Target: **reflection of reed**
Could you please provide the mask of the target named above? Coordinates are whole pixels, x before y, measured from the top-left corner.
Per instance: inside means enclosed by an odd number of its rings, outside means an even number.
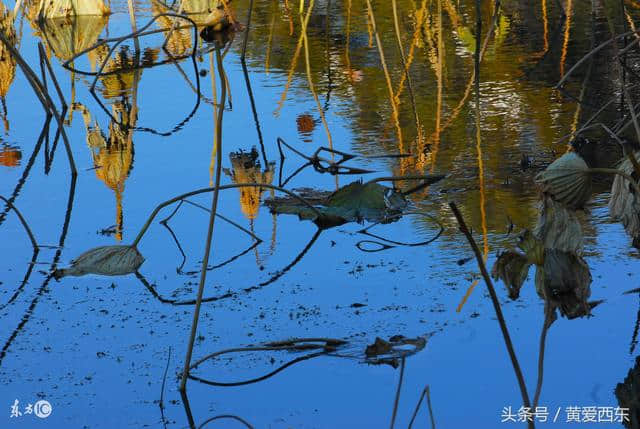
[[[416,108],[415,99],[412,82],[406,60],[399,27],[397,8],[397,4],[396,0],[392,0],[392,5],[394,21],[394,28],[399,52],[400,52],[402,67],[404,71],[403,75],[406,79],[409,91],[410,99],[416,127],[417,134],[419,139],[421,135],[421,127]],[[398,107],[400,104],[400,98],[399,94],[396,94],[394,100]]]
[[[435,168],[441,137],[442,102],[443,96],[443,71],[444,47],[442,29],[442,0],[437,0],[436,28],[437,30],[437,56],[436,69],[437,91],[436,123],[434,133],[434,142],[431,153],[429,154],[430,170],[432,173]],[[425,146],[420,148],[419,157],[419,164],[422,169],[427,159],[425,151],[427,147],[425,142]]]
[[[350,48],[351,26],[351,20],[352,0],[347,0],[347,12],[346,35],[345,40],[346,44],[345,49],[345,61],[347,69],[348,76],[351,81],[352,79],[352,75],[350,55]]]
[[[441,133],[446,129],[451,126],[462,110],[466,103],[473,87],[475,80],[475,68],[471,74],[466,86],[463,96],[459,102],[454,108],[444,124],[439,128],[439,133]],[[497,22],[499,8],[497,7],[493,15],[492,22],[486,35],[481,48],[479,58],[480,64],[484,58],[485,53]],[[435,130],[434,133],[426,140],[426,144],[428,145],[433,142],[438,135]]]
[[[294,27],[293,16],[289,5],[288,0],[284,0],[284,6],[285,10],[289,23],[289,36],[293,36],[294,31]]]
[[[15,78],[16,61],[10,53],[7,47],[2,43],[0,43],[0,101],[2,105],[2,117],[6,133],[9,129],[9,123],[7,117],[7,112],[5,99],[12,84]],[[8,42],[15,46],[18,40],[13,23],[13,13],[5,7],[4,4],[0,3],[0,29],[5,35]]]
[[[314,0],[310,0],[306,15],[304,17],[300,15],[301,23],[301,36],[303,40],[305,53],[305,61],[307,78],[310,90],[316,103],[317,108],[327,136],[329,148],[332,149],[333,147],[332,137],[324,114],[324,110],[321,105],[316,92],[315,89],[312,77],[310,65],[309,44],[307,33],[307,26],[314,4]]]
[[[373,33],[375,37],[377,47],[385,78],[387,84],[387,88],[392,109],[392,118],[396,126],[398,140],[399,150],[401,153],[405,153],[401,127],[399,123],[399,117],[398,106],[396,102],[388,68],[386,62],[382,44],[377,28],[373,9],[370,0],[367,0],[367,6]]]
[[[549,49],[549,37],[548,22],[547,7],[546,0],[542,0],[541,2],[543,22],[543,33],[544,53],[546,53]]]
[[[286,100],[288,91],[292,82],[294,73],[296,69],[298,60],[303,46],[303,33],[299,37],[294,55],[292,59],[288,74],[287,81],[280,99],[278,102],[278,106],[274,112],[274,116],[279,116],[280,112],[283,107]]]
[[[565,65],[567,56],[569,39],[570,39],[570,34],[572,21],[573,9],[573,0],[567,0],[566,15],[565,29],[563,39],[560,64],[560,77],[564,76]]]
[[[272,47],[273,35],[276,19],[277,14],[271,10],[272,18],[269,28],[270,28],[268,37],[266,54],[265,59],[265,72],[268,76],[269,73],[270,59]]]
[[[402,94],[409,75],[409,70],[413,62],[415,55],[415,48],[419,46],[420,42],[420,38],[426,18],[426,7],[427,5],[426,0],[422,0],[420,9],[414,9],[414,33],[409,48],[406,61],[404,63],[404,72],[401,77],[400,81],[395,92],[397,98],[399,98]]]
[[[484,168],[482,148],[480,110],[479,93],[476,94],[475,113],[476,145],[479,180],[480,206],[481,220],[483,240],[483,255],[485,264],[487,260],[489,251],[488,236],[486,211],[485,200],[485,191]],[[477,89],[479,89],[479,82],[477,85]]]

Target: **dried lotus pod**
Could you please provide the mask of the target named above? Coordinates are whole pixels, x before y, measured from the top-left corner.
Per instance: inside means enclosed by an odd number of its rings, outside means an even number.
[[[86,251],[73,261],[70,267],[54,271],[54,278],[59,279],[65,276],[82,276],[88,274],[94,274],[110,276],[123,275],[134,273],[141,266],[145,259],[139,252],[136,247],[125,245],[112,245],[108,246],[102,246]]]
[[[574,152],[567,152],[548,166],[545,170],[536,176],[536,182],[542,185],[542,189],[544,193],[550,195],[554,200],[563,204],[568,208],[574,210],[583,208],[590,198],[592,190],[592,182],[589,168],[584,159]]]

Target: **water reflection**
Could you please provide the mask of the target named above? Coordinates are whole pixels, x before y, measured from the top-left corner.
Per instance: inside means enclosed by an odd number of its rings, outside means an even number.
[[[443,219],[439,234],[448,235],[444,253],[451,251],[451,221],[442,193],[462,201],[475,231],[482,233],[482,251],[485,261],[496,242],[513,240],[512,229],[533,228],[500,257],[495,272],[506,282],[510,298],[517,299],[531,265],[536,265],[535,288],[544,305],[544,323],[541,335],[541,363],[548,329],[559,314],[569,319],[589,316],[597,301],[590,301],[592,276],[584,254],[585,221],[545,197],[536,209],[533,173],[565,150],[552,144],[564,135],[573,136],[594,119],[608,123],[619,118],[614,90],[616,77],[607,65],[616,59],[613,47],[568,80],[565,98],[553,91],[552,84],[576,62],[578,53],[611,37],[602,2],[594,2],[592,11],[577,0],[568,0],[565,19],[556,3],[484,2],[477,11],[471,1],[398,2],[403,20],[394,20],[396,2],[375,3],[351,0],[338,4],[323,1],[304,3],[298,18],[296,3],[270,4],[267,13],[255,13],[243,71],[261,150],[241,151],[238,146],[225,145],[226,151],[212,151],[212,166],[229,153],[228,180],[237,185],[273,183],[275,164],[267,160],[267,149],[275,150],[276,134],[291,132],[306,143],[319,142],[316,146],[296,152],[317,172],[329,173],[337,177],[343,174],[365,175],[370,164],[393,175],[448,171],[446,183],[406,194],[417,207]],[[80,112],[95,174],[115,195],[115,239],[123,239],[123,192],[134,163],[134,133],[141,131],[168,136],[183,127],[196,111],[202,98],[196,57],[212,47],[198,49],[199,37],[179,19],[166,16],[157,19],[157,34],[168,38],[164,46],[176,67],[192,53],[195,84],[183,73],[197,99],[194,111],[168,133],[140,126],[137,97],[143,69],[158,66],[161,47],[139,48],[142,38],[109,54],[109,45],[100,45],[86,54],[93,73],[104,62],[95,98],[109,117],[107,126],[101,126],[102,111],[93,108],[90,101],[76,102],[73,89],[82,73],[71,72],[71,111]],[[48,48],[60,61],[69,61],[108,34],[108,19],[95,17],[45,21],[39,30]],[[322,234],[319,228],[294,258],[282,257],[264,278],[229,284],[229,291],[207,292],[204,303],[246,296],[276,282],[301,261]],[[241,211],[250,224],[251,247],[204,270],[214,270],[228,265],[255,249],[258,266],[263,267],[257,246],[263,241],[255,235],[265,188],[243,187],[238,190]],[[148,9],[131,10],[132,16],[183,11],[200,24],[222,5],[216,1],[183,1],[171,7],[152,0]],[[193,305],[196,301],[181,290],[171,290],[173,279],[155,285],[138,272],[137,277],[161,304]],[[574,141],[573,150],[580,153],[589,167],[614,164],[620,153],[605,147],[611,159],[589,152],[593,146],[578,146]],[[188,258],[168,221],[183,203],[206,211],[210,210],[184,198],[169,218],[161,222],[169,231],[183,258],[176,272],[188,278],[198,273],[197,269],[183,270]],[[371,236],[384,249],[425,245],[430,241],[399,241],[394,234],[375,235],[366,228],[357,232]],[[6,96],[16,67],[5,54],[0,56],[0,95]],[[18,167],[22,155],[17,146],[0,146],[0,165]],[[274,110],[288,121],[281,131],[269,117],[261,126],[257,113]],[[264,98],[269,85],[278,86],[279,104]],[[613,97],[614,102],[603,110],[587,102]],[[306,184],[320,177],[309,170],[299,176]],[[411,232],[426,227],[422,216],[415,216]],[[276,215],[272,217],[271,253],[275,250]],[[188,175],[180,185],[191,186],[203,177]],[[259,89],[255,100],[249,79],[250,72]],[[216,82],[212,80],[214,116],[220,107],[215,100]],[[173,65],[161,71],[172,78],[177,77]],[[352,167],[342,164],[355,158],[363,164]],[[234,59],[240,44],[228,43]],[[390,195],[391,189],[383,191],[384,211]],[[279,231],[281,241],[287,240],[289,231]],[[243,17],[247,1],[237,4]],[[539,401],[541,377],[534,402]],[[626,10],[624,22],[634,20]],[[149,108],[147,116],[162,111]],[[590,130],[601,138],[602,129]],[[300,170],[294,161],[293,176]],[[507,231],[507,240],[496,236]],[[296,153],[294,141],[287,148]]]
[[[10,53],[4,44],[0,44],[0,101],[2,105],[2,117],[5,133],[9,132],[9,125],[7,108],[6,103],[6,98],[10,88],[15,78],[16,65],[16,61]],[[0,3],[0,31],[2,31],[9,42],[15,46],[18,42],[18,37],[14,25],[14,15],[4,4]]]
[[[240,151],[229,153],[232,169],[225,169],[225,173],[231,178],[232,182],[236,184],[246,183],[259,183],[272,184],[274,176],[275,163],[269,163],[263,170],[258,159],[258,152],[254,146],[249,152]],[[253,227],[253,221],[257,218],[261,204],[263,189],[258,187],[253,187],[249,188],[240,188],[240,206],[245,217],[251,221]]]
[[[0,145],[0,165],[7,167],[15,167],[19,166],[22,158],[22,153],[18,147],[8,145],[4,143]]]
[[[104,182],[114,193],[116,206],[115,225],[115,237],[117,241],[122,241],[123,221],[123,211],[122,202],[125,183],[133,166],[134,156],[134,147],[132,139],[132,132],[128,131],[130,127],[135,125],[135,113],[132,107],[122,102],[117,102],[112,105],[114,115],[117,119],[118,123],[110,122],[108,137],[104,134],[96,120],[92,120],[91,115],[86,107],[77,102],[72,108],[81,112],[85,127],[87,145],[91,152],[97,178]],[[120,126],[121,122],[126,126]],[[133,119],[133,123],[129,122]]]

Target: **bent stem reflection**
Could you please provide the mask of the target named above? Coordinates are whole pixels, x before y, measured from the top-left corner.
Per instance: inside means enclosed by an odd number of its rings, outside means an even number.
[[[52,260],[49,271],[43,282],[38,289],[35,296],[29,305],[17,327],[13,331],[0,351],[0,366],[13,342],[24,328],[29,321],[40,299],[46,290],[50,282],[54,277],[54,273],[60,259],[70,224],[72,211],[75,198],[75,190],[77,175],[70,174],[70,184],[69,193],[64,220],[56,252]]]
[[[45,112],[52,114],[56,120],[60,132],[63,138],[72,176],[77,177],[77,171],[68,137],[64,128],[63,119],[45,88],[43,84],[39,79],[14,46],[7,40],[6,35],[0,32],[0,40],[15,59],[18,64],[25,75],[34,92],[41,103]]]
[[[422,402],[426,397],[431,426],[431,429],[435,429],[435,420],[433,414],[430,395],[430,388],[428,384],[423,390],[420,396],[417,404],[411,419],[408,426],[408,429],[412,429],[413,424],[420,409]]]
[[[153,211],[145,223],[132,244],[135,247],[142,238],[150,226],[153,220],[161,209],[176,202],[192,196],[204,193],[213,192],[217,190],[222,190],[238,188],[254,187],[272,189],[285,193],[305,205],[319,217],[323,216],[321,212],[306,200],[295,193],[279,186],[263,183],[238,183],[205,188],[185,193],[170,199],[158,205]]]
[[[291,262],[281,269],[276,271],[270,278],[260,283],[249,286],[239,290],[238,292],[227,292],[221,295],[208,297],[202,299],[202,303],[209,302],[213,302],[233,298],[241,294],[247,294],[261,289],[275,282],[284,275],[296,265],[297,265],[313,246],[321,234],[323,230],[318,227],[312,237],[304,247],[295,257]],[[135,275],[147,290],[158,300],[162,303],[178,306],[195,305],[196,299],[186,300],[167,299],[160,295],[141,273],[136,271]],[[242,253],[246,254],[251,248]],[[218,267],[224,264],[218,264]],[[215,266],[210,269],[215,269]],[[254,246],[257,246],[257,242]]]

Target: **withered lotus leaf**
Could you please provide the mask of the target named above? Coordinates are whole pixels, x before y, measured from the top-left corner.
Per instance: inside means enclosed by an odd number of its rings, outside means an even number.
[[[113,245],[109,246],[103,246],[88,250],[76,258],[69,267],[56,270],[54,273],[55,278],[59,279],[66,276],[82,276],[88,274],[94,274],[110,276],[125,275],[133,273],[141,266],[145,259],[135,247],[124,245]]]

